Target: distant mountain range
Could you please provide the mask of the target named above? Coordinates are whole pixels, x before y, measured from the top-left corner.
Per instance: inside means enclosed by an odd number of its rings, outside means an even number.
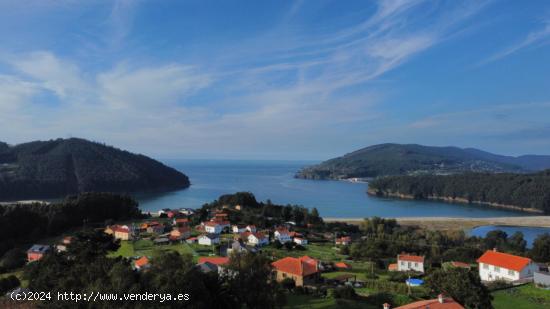
[[[76,138],[45,141],[36,141],[13,146],[0,142],[0,199],[20,199],[54,197],[60,197],[69,194],[94,191],[99,192],[133,192],[138,191],[169,190],[188,187],[190,183],[188,177],[180,172],[146,156],[132,153],[98,143]]]
[[[297,173],[295,177],[309,179],[338,179],[361,178],[371,178],[379,176],[400,175],[445,174],[453,174],[467,172],[514,172],[519,173],[537,171],[550,168],[550,156],[536,155],[527,155],[516,157],[499,155],[472,148],[444,147],[437,147],[412,144],[396,144],[386,143],[367,147],[353,152],[340,157],[328,160],[316,165],[304,168]]]

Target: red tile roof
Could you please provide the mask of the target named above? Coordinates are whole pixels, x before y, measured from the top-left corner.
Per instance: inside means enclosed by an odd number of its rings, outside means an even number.
[[[335,262],[335,267],[345,269],[351,269],[351,266],[346,263],[342,262],[337,262],[336,264]]]
[[[220,225],[220,223],[219,222],[209,221],[203,224],[206,226],[214,227]]]
[[[229,258],[227,257],[199,257],[198,264],[201,264],[207,262],[220,266],[221,265],[227,265],[229,262]]]
[[[258,232],[254,233],[246,232],[242,234],[249,233],[249,235],[253,235],[258,239],[263,239],[267,237],[263,234],[264,233]]]
[[[144,256],[139,259],[135,261],[135,266],[138,267],[142,267],[150,263],[149,262],[148,257]]]
[[[533,261],[528,258],[523,257],[505,253],[494,251],[486,251],[476,262],[481,263],[488,264],[508,269],[514,270],[519,272],[529,264]]]
[[[402,255],[398,255],[398,261],[406,261],[423,263],[424,261],[424,257],[422,256],[411,255],[405,254],[400,254]]]
[[[124,226],[115,225],[110,228],[114,231],[112,232],[129,233],[129,228]]]
[[[396,309],[423,309],[427,308],[434,309],[464,309],[464,307],[455,301],[451,298],[443,298],[443,303],[440,303],[438,299],[425,300],[412,303],[402,306],[394,308]]]
[[[389,271],[393,271],[398,270],[398,265],[397,263],[393,263],[388,265],[388,269]]]
[[[317,265],[317,261],[307,256],[304,256],[299,258],[290,257],[286,257],[282,259],[276,261],[271,264],[277,271],[293,274],[299,276],[307,276],[318,272]]]

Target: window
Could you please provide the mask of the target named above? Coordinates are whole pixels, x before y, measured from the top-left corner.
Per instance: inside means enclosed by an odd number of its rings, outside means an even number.
[[[414,264],[415,267],[418,267],[418,263],[416,261]]]
[[[483,269],[489,269],[489,265],[487,264],[483,264]]]
[[[411,262],[408,262],[408,266],[410,269],[411,265]]]
[[[515,275],[515,271],[513,270],[508,270],[508,274],[511,276],[514,276]]]
[[[494,266],[494,271],[496,272],[500,272],[500,267],[496,266]]]

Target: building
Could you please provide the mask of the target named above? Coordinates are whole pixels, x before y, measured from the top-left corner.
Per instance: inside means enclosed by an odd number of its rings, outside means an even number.
[[[107,234],[111,235],[116,239],[125,240],[129,240],[133,237],[132,236],[130,229],[127,225],[111,225],[113,226],[109,226],[103,231]]]
[[[227,269],[227,265],[229,264],[229,258],[227,257],[199,257],[198,263],[197,263],[199,266],[206,263],[211,264],[206,266],[208,267],[207,268],[212,270],[214,269],[211,265],[215,265],[217,267],[215,268],[219,275],[223,275],[225,274]],[[200,268],[203,269],[203,267]]]
[[[46,245],[36,244],[31,247],[31,248],[27,250],[27,258],[28,262],[31,262],[39,260],[50,250],[50,247]]]
[[[231,224],[227,221],[209,221],[207,222],[203,222],[202,224],[204,227],[205,232],[210,233],[219,234],[223,232],[225,228],[229,228]]]
[[[303,256],[298,258],[290,257],[286,257],[276,261],[271,264],[274,268],[276,281],[281,282],[287,278],[290,278],[294,280],[296,286],[303,286],[309,283],[313,283],[318,279],[319,275],[318,261],[307,256]]]
[[[392,263],[388,265],[388,271],[398,271],[398,264],[396,263]]]
[[[335,245],[350,245],[352,241],[352,240],[350,236],[343,236],[335,239]]]
[[[550,272],[542,271],[535,271],[534,274],[534,281],[535,285],[540,286],[538,287],[550,288]]]
[[[174,228],[170,233],[170,238],[173,239],[186,239],[190,237],[191,233],[191,229],[188,227],[176,227],[178,228]]]
[[[294,237],[293,242],[299,245],[300,245],[304,246],[308,244],[308,243],[307,239],[306,239],[302,237]]]
[[[137,259],[134,263],[134,268],[139,271],[139,270],[143,270],[149,268],[150,266],[149,259],[145,256],[140,257],[142,258]]]
[[[344,262],[338,262],[334,264],[335,268],[336,268],[340,270],[351,270],[352,268],[352,266]]]
[[[255,225],[247,225],[246,228],[247,231],[253,233],[257,232],[255,231],[257,230]]]
[[[203,234],[205,235],[200,235],[198,238],[198,244],[203,245],[212,245],[219,244],[220,240],[218,234]]]
[[[400,254],[397,258],[397,263],[398,271],[413,271],[417,272],[424,273],[424,256],[420,256],[405,254]]]
[[[157,222],[154,222],[149,224],[146,230],[148,233],[155,234],[160,234],[164,233],[165,227]]]
[[[187,218],[174,218],[172,222],[173,225],[176,226],[189,226],[190,224],[190,220]]]
[[[479,265],[479,275],[482,281],[486,281],[487,282],[500,280],[511,281],[530,279],[534,276],[534,272],[538,270],[538,265],[528,258],[505,253],[499,252],[495,250],[489,250],[484,253],[477,261]]]
[[[56,246],[56,250],[59,252],[64,252],[67,250],[67,246],[70,245],[73,239],[73,237],[71,236],[67,236],[62,239],[61,243]]]
[[[260,232],[255,232],[257,233],[250,233],[248,236],[248,237],[247,241],[249,245],[259,246],[263,246],[268,244],[269,243],[269,239],[267,236]]]
[[[290,236],[290,231],[289,233],[288,229],[282,228],[278,228],[274,233],[274,238],[277,240],[282,243],[291,242],[292,240]]]
[[[247,230],[246,226],[242,225],[233,225],[232,228],[232,232],[238,234],[242,233],[246,231],[247,231]]]
[[[394,309],[427,309],[425,308],[434,309],[464,309],[464,307],[451,298],[446,297],[440,293],[436,299],[424,300],[397,307]],[[387,304],[383,304],[383,309],[390,309],[391,305]]]

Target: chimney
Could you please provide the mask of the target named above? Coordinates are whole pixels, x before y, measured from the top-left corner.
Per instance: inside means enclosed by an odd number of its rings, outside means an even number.
[[[438,302],[442,304],[443,302],[444,304],[444,296],[443,294],[439,294],[438,297]]]
[[[388,303],[384,303],[383,305],[383,309],[390,309],[391,305]]]
[[[493,249],[493,252],[498,252],[498,250],[495,246]]]

